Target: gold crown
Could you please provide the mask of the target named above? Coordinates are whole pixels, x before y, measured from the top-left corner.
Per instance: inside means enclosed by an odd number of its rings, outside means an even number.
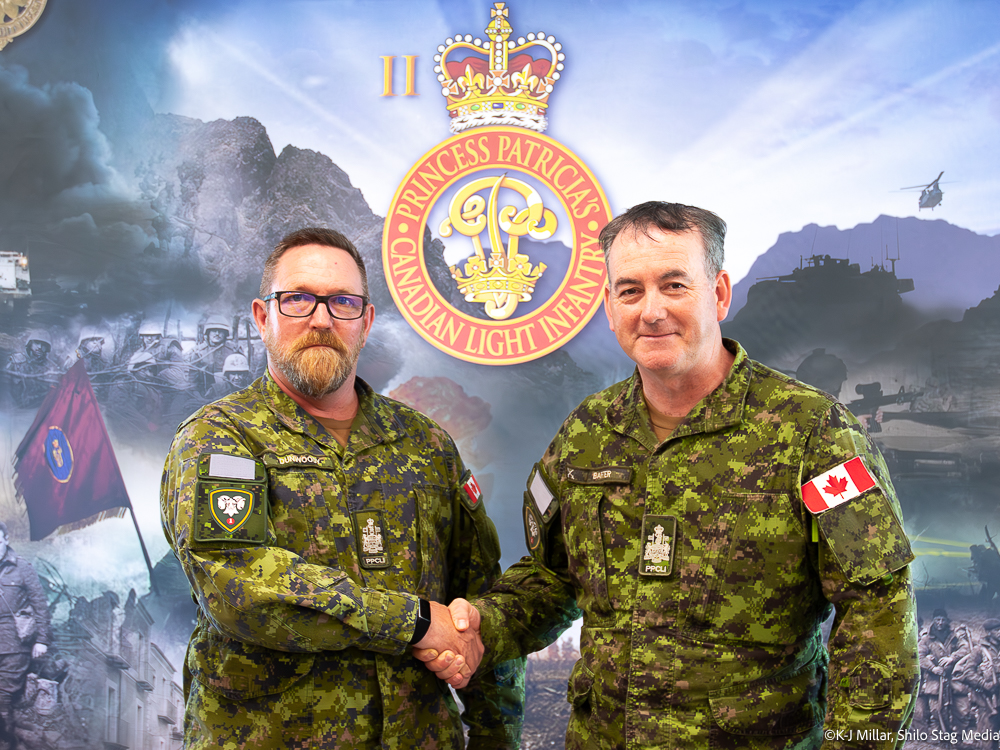
[[[488,39],[484,40],[467,35],[450,38],[437,48],[435,71],[438,75],[451,117],[450,131],[457,133],[475,127],[489,125],[514,125],[542,132],[546,129],[548,98],[560,76],[565,56],[554,36],[539,32],[518,38],[516,43],[509,39],[513,30],[507,19],[509,10],[504,2],[495,2],[491,14],[491,23],[485,30]]]
[[[543,262],[533,268],[529,256],[518,253],[491,252],[487,270],[487,260],[477,255],[470,256],[465,264],[465,277],[455,266],[451,267],[451,273],[457,284],[459,292],[464,295],[467,302],[482,303],[491,318],[500,320],[510,317],[519,302],[529,301],[539,278],[547,267]]]

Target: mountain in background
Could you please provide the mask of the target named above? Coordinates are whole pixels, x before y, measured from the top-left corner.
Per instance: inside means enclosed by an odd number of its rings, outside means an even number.
[[[734,297],[729,316],[730,321],[746,304],[748,290],[760,279],[790,274],[812,256],[829,256],[859,264],[862,273],[876,265],[892,266],[885,258],[899,258],[895,269],[899,278],[913,278],[914,290],[904,295],[904,302],[928,319],[960,320],[965,310],[991,296],[1000,284],[1000,236],[984,236],[939,219],[899,218],[881,215],[875,221],[842,230],[832,226],[807,225],[797,232],[782,233],[772,247],[756,259],[746,277],[734,286]]]

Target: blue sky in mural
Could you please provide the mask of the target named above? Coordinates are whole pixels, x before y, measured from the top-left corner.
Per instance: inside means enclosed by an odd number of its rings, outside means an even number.
[[[577,152],[601,180],[615,211],[654,197],[713,208],[729,222],[728,266],[737,281],[779,235],[813,222],[847,228],[881,215],[935,217],[988,235],[1000,232],[1000,5],[993,1],[804,3],[796,2],[557,2],[510,0],[510,19],[517,35],[543,31],[560,40],[567,58],[561,81],[551,99],[548,134]],[[347,172],[377,213],[384,213],[401,178],[420,155],[450,134],[432,62],[436,46],[457,33],[482,36],[493,3],[462,1],[234,0],[223,2],[91,0],[52,6],[36,30],[5,50],[3,61],[27,66],[32,85],[68,78],[93,89],[104,127],[111,128],[112,108],[126,109],[144,97],[152,109],[206,120],[252,116],[263,122],[278,152],[287,144],[323,152]],[[417,55],[417,96],[383,97],[383,55]],[[946,195],[938,209],[917,211],[917,193],[897,189],[928,182],[943,170]],[[394,89],[404,91],[404,64],[396,59]]]
[[[566,70],[551,102],[549,133],[578,152],[602,182],[616,211],[653,196],[702,205],[718,211],[730,223],[729,267],[738,280],[780,234],[812,222],[848,227],[881,215],[938,217],[985,234],[1000,231],[1000,32],[1000,7],[994,2],[727,3],[655,2],[577,3],[512,1],[510,19],[517,35],[540,31],[555,35],[566,51]],[[432,68],[435,46],[458,32],[481,36],[489,16],[487,2],[301,2],[233,2],[162,15],[162,56],[147,50],[147,61],[163,65],[143,79],[153,108],[206,120],[251,115],[264,122],[278,151],[287,143],[324,152],[349,173],[377,213],[384,213],[400,178],[421,153],[449,135],[446,115]],[[417,97],[382,97],[382,55],[417,55]],[[900,187],[929,182],[943,169],[946,195],[938,210],[917,212],[917,193],[897,192]],[[397,61],[395,90],[403,90],[403,65]]]

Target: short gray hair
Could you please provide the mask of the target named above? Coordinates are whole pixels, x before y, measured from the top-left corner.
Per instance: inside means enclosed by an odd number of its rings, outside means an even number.
[[[599,239],[610,275],[609,259],[611,247],[615,240],[623,231],[630,230],[634,233],[642,232],[648,236],[652,229],[673,233],[697,230],[701,236],[705,253],[705,266],[708,277],[713,280],[724,267],[724,242],[727,228],[725,221],[711,211],[687,205],[657,201],[649,201],[630,208],[607,224],[600,234]]]

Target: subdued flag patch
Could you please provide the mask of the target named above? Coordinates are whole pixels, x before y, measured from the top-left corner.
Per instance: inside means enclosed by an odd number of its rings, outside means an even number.
[[[818,514],[857,497],[877,484],[865,465],[861,457],[856,457],[814,478],[801,487],[803,502],[811,513]]]

